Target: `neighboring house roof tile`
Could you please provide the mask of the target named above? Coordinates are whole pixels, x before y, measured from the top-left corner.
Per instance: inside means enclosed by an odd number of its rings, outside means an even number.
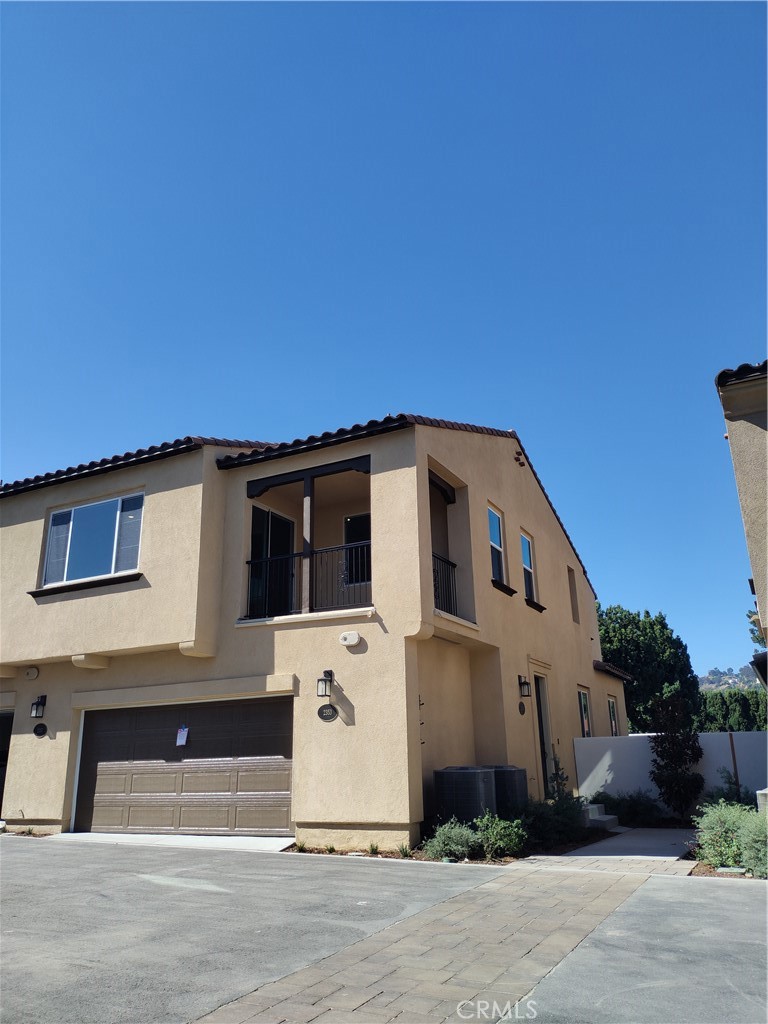
[[[597,660],[593,660],[593,665],[595,670],[608,674],[627,682],[633,681],[633,677],[627,673],[610,663]]]
[[[716,388],[721,388],[728,385],[762,377],[768,376],[768,358],[761,363],[757,364],[742,363],[737,369],[724,369],[718,373],[715,379]]]
[[[264,443],[250,440],[234,440],[208,437],[189,436],[171,441],[79,465],[3,484],[0,488],[0,498],[78,478],[101,474],[137,464],[149,462],[200,449],[204,446],[246,448],[254,450],[264,447]]]

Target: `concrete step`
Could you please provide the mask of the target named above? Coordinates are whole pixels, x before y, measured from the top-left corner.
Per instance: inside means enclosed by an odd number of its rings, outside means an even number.
[[[600,804],[586,804],[582,810],[582,823],[584,827],[590,827],[590,823],[593,818],[601,816],[605,814],[604,805]]]
[[[603,814],[590,817],[588,827],[597,829],[608,830],[614,829],[618,824],[618,818],[614,815],[607,815]]]

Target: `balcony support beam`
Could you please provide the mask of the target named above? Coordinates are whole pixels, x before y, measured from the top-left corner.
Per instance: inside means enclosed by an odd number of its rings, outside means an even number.
[[[270,489],[292,483],[305,482],[309,479],[352,471],[370,474],[370,456],[366,455],[355,458],[327,464],[306,469],[248,481],[247,486],[247,497],[251,499],[260,497]]]

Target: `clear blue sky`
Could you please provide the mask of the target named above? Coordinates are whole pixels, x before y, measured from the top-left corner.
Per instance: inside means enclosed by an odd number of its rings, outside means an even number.
[[[663,612],[690,648],[695,670],[742,665],[752,657],[745,616],[750,572],[722,415],[713,384],[717,370],[764,358],[766,313],[765,204],[765,6],[759,3],[633,4],[5,4],[2,11],[2,298],[3,478],[9,480],[193,433],[284,440],[403,410],[518,430],[605,603]]]

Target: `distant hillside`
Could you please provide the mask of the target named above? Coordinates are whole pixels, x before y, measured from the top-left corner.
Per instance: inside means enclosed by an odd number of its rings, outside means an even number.
[[[762,688],[751,665],[745,665],[736,671],[730,667],[725,670],[713,668],[705,676],[698,676],[700,690],[715,690],[738,689],[746,690]]]

